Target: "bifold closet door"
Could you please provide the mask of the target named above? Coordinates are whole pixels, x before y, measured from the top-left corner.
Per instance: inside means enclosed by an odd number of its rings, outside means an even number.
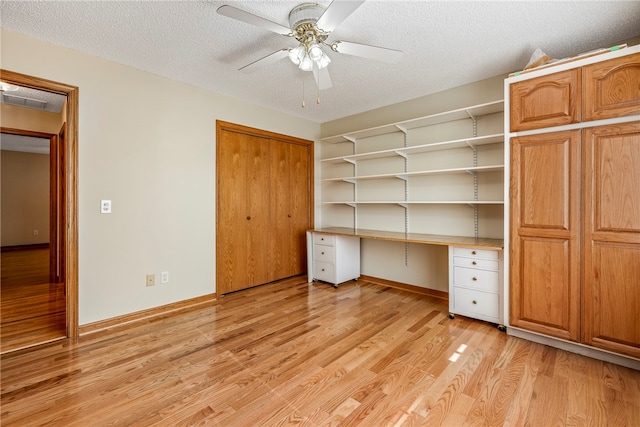
[[[217,292],[222,294],[268,282],[272,280],[270,263],[269,234],[271,220],[270,197],[270,140],[242,133],[223,130],[219,134],[217,155],[218,179],[217,188],[218,192],[216,262]]]
[[[306,231],[310,226],[310,204],[309,187],[310,165],[309,146],[271,140],[271,175],[273,184],[272,195],[273,229],[274,233],[271,242],[271,261],[274,272],[274,280],[301,274],[306,271],[306,244],[305,239]]]

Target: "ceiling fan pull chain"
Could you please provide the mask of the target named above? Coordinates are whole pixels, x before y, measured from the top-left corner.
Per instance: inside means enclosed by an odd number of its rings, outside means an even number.
[[[302,102],[301,107],[304,108],[305,108],[305,99],[304,101],[305,90],[304,79],[302,79]]]
[[[317,104],[320,104],[320,74],[318,71],[318,84],[316,85],[317,89]]]

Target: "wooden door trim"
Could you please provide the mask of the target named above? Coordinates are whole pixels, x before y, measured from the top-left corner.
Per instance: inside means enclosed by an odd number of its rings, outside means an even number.
[[[66,142],[63,155],[65,162],[66,191],[64,197],[64,215],[63,234],[65,250],[65,258],[64,275],[66,283],[66,331],[67,337],[74,339],[78,337],[78,210],[77,202],[78,164],[78,117],[79,87],[27,75],[7,70],[0,69],[0,76],[3,82],[30,88],[52,92],[67,96],[66,109]]]

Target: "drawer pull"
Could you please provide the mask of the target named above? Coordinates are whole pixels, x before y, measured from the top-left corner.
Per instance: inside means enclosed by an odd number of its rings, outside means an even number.
[[[476,255],[477,253],[474,249],[471,253],[472,255]]]
[[[247,220],[251,220],[251,216],[247,216],[246,218]]]
[[[474,300],[472,302],[474,305],[478,303],[476,302],[478,301]]]
[[[322,251],[321,254],[324,255],[325,253],[326,252]]]
[[[322,241],[324,241],[324,238],[319,239]]]
[[[324,273],[325,269],[323,267],[321,271],[323,271]]]
[[[477,262],[476,261],[472,261],[472,265],[477,265]]]
[[[478,280],[477,277],[472,277],[473,282],[474,281],[477,281]]]

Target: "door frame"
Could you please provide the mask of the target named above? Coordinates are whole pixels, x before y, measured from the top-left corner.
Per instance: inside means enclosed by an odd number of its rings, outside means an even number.
[[[61,152],[56,156],[64,161],[60,167],[64,172],[62,178],[66,187],[63,196],[60,201],[61,226],[64,231],[60,236],[65,255],[61,273],[65,282],[66,296],[66,337],[73,339],[78,338],[78,205],[77,201],[78,155],[78,113],[79,91],[78,87],[11,71],[0,69],[0,76],[3,82],[16,85],[60,94],[66,96],[67,100],[65,109],[66,117],[64,129],[65,142],[62,147],[57,147]]]

